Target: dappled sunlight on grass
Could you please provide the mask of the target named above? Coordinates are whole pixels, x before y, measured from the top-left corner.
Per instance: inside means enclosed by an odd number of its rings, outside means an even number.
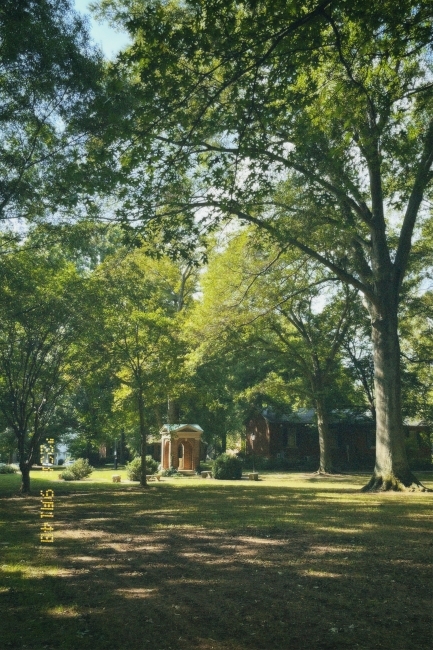
[[[69,618],[76,618],[80,616],[79,612],[76,607],[67,607],[59,605],[54,607],[46,609],[46,615],[58,618],[68,617]]]
[[[137,598],[146,599],[152,597],[156,595],[157,591],[156,589],[134,588],[130,588],[128,589],[118,589],[114,592],[126,598]]]
[[[47,576],[57,576],[60,568],[56,566],[35,566],[21,562],[17,564],[8,563],[10,564],[0,566],[1,572],[7,576],[12,577],[17,577],[25,579],[29,578],[34,579],[42,579]]]
[[[236,543],[243,543],[247,545],[259,545],[261,546],[263,545],[270,546],[268,545],[277,546],[286,544],[285,540],[275,540],[267,538],[259,538],[250,536],[248,537],[244,536],[240,536],[236,538]]]
[[[19,647],[54,650],[139,650],[156,645],[157,650],[262,650],[342,648],[405,650],[409,639],[411,650],[424,650],[430,643],[431,587],[426,578],[433,567],[431,539],[433,494],[360,494],[359,489],[366,481],[366,476],[334,477],[324,480],[306,475],[265,475],[262,481],[220,482],[193,477],[177,481],[168,479],[143,491],[137,485],[110,484],[111,470],[94,482],[69,484],[55,481],[55,543],[41,547],[38,538],[38,497],[14,497],[11,485],[6,486],[0,507],[2,525],[0,605],[9,617],[1,638],[15,645],[17,624],[22,629]],[[52,639],[43,621],[62,619],[62,634]],[[334,637],[331,627],[348,632]],[[49,484],[45,477],[33,487]]]
[[[310,577],[315,578],[341,578],[343,574],[337,573],[332,573],[328,572],[320,571],[309,570],[307,575]]]

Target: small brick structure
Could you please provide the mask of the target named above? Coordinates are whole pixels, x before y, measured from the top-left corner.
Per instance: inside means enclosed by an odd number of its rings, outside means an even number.
[[[165,424],[160,431],[161,437],[161,463],[162,469],[176,468],[181,473],[193,475],[200,462],[201,448],[201,439],[203,431],[199,425],[183,424],[171,425]]]

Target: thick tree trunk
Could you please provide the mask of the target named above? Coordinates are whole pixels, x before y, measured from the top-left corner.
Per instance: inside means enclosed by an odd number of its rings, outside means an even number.
[[[327,411],[322,399],[316,399],[316,413],[319,436],[320,460],[318,474],[324,474],[333,473],[334,471],[331,447],[331,438],[329,428],[329,419]]]
[[[30,466],[26,463],[20,463],[20,469],[22,477],[20,492],[27,495],[30,494]]]
[[[147,436],[146,431],[144,412],[144,402],[143,393],[140,388],[138,395],[139,426],[140,430],[141,450],[141,464],[140,485],[143,487],[147,487],[146,470]]]
[[[401,398],[400,369],[400,351],[398,333],[397,309],[388,304],[386,309],[380,314],[370,305],[370,313],[372,317],[372,337],[374,360],[374,373],[376,409],[376,460],[374,473],[370,481],[363,489],[364,491],[418,489],[425,489],[410,471],[406,455],[405,440],[402,421]]]

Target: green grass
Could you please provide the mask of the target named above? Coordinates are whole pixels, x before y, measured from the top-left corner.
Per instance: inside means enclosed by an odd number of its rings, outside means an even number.
[[[167,478],[143,491],[134,483],[111,484],[112,469],[95,471],[89,479],[77,482],[58,481],[57,473],[32,473],[33,494],[50,487],[55,490],[55,543],[39,543],[39,498],[18,496],[19,476],[0,475],[0,602],[2,614],[1,648],[64,650],[167,650],[196,648],[201,650],[334,649],[346,648],[408,650],[424,650],[431,645],[433,548],[431,539],[433,494],[429,493],[362,494],[359,489],[369,478],[365,475],[342,476],[323,479],[303,474],[265,474],[261,482],[204,480],[200,478]],[[433,487],[432,474],[418,474],[427,486]]]

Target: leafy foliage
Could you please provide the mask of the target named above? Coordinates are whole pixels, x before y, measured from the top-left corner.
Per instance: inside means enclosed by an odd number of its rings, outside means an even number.
[[[93,467],[91,467],[87,459],[80,458],[75,461],[73,465],[72,465],[62,472],[59,476],[64,480],[79,480],[90,476],[93,471]]]
[[[242,461],[235,456],[225,453],[217,457],[213,463],[212,467],[213,475],[215,479],[225,480],[242,479]]]
[[[191,319],[199,344],[191,355],[196,364],[198,377],[204,368],[213,369],[215,378],[207,383],[207,408],[225,389],[228,399],[227,411],[231,425],[237,420],[240,432],[245,420],[267,406],[286,413],[300,406],[314,407],[319,415],[319,428],[323,451],[320,465],[331,471],[330,437],[328,430],[328,417],[333,408],[349,407],[355,395],[341,359],[341,349],[350,329],[354,329],[353,306],[356,301],[356,294],[342,287],[338,280],[306,257],[259,239],[257,228],[248,228],[231,236],[225,247],[212,254],[207,272],[203,279],[203,298]],[[222,417],[219,426],[228,425]]]
[[[161,471],[161,476],[168,477],[174,476],[178,474],[178,470],[176,468],[172,467],[168,468]]]
[[[6,464],[0,464],[0,474],[13,474],[17,472],[17,470],[14,466]]]
[[[397,3],[374,0],[369,3],[334,1],[240,3],[203,1],[157,3],[144,1],[131,6],[130,0],[101,0],[101,12],[126,27],[134,41],[110,72],[127,80],[129,93],[116,134],[106,131],[111,153],[123,160],[118,178],[118,216],[126,222],[131,212],[151,232],[159,225],[162,239],[173,236],[173,222],[192,233],[193,214],[203,229],[234,217],[260,227],[266,237],[309,256],[341,280],[363,294],[371,322],[376,389],[375,402],[377,430],[375,486],[416,483],[408,470],[402,425],[398,325],[400,298],[418,222],[426,216],[423,201],[431,197],[433,156],[432,15],[431,3],[407,0]]]
[[[85,123],[90,106],[95,97],[101,70],[101,57],[91,46],[84,21],[73,9],[71,0],[3,0],[0,7],[0,189],[0,220],[41,218],[55,212],[59,215],[63,205],[68,210],[78,204],[79,159],[83,154],[82,147],[86,137]]]
[[[0,433],[0,460],[4,462],[4,461],[11,462],[13,455],[17,448],[17,442],[15,434],[13,430],[9,428],[5,427]]]
[[[126,468],[128,479],[132,481],[141,481],[141,457],[136,457],[131,461],[127,463]],[[151,456],[147,455],[146,458],[146,474],[152,475],[156,473],[159,466],[158,462],[154,460]]]
[[[64,400],[79,370],[77,364],[77,344],[80,336],[87,324],[86,280],[78,275],[74,266],[55,251],[33,249],[31,237],[18,248],[1,258],[0,265],[1,288],[0,293],[0,407],[2,420],[15,435],[19,458],[20,468],[24,476],[38,459],[40,441],[52,433],[54,424],[64,422]]]

